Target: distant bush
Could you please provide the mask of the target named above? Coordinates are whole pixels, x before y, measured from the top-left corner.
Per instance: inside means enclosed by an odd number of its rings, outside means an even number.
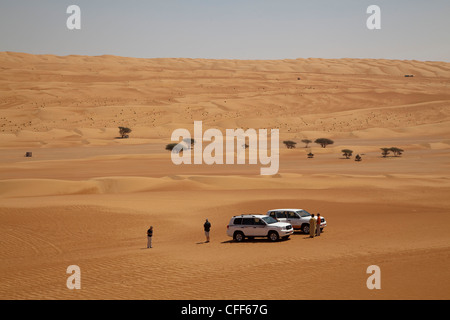
[[[362,159],[360,155],[358,153],[355,157],[355,161],[361,161]]]
[[[287,140],[289,141],[283,141],[284,145],[285,144],[288,149],[291,149],[295,148],[297,143],[293,141]]]
[[[353,152],[352,150],[348,149],[345,149],[341,150],[341,151],[346,158],[347,159],[348,159],[352,156]]]
[[[305,143],[305,148],[308,148],[308,146],[311,142],[312,144],[312,141],[308,139],[302,139],[304,140],[300,140],[304,143]]]
[[[390,148],[380,148],[382,151],[382,155],[383,157],[387,157],[387,154],[388,156],[390,152]]]
[[[175,153],[179,153],[183,150],[183,146],[178,143],[170,143],[172,144],[167,144],[165,148],[165,149]]]
[[[314,142],[321,145],[323,147],[321,148],[326,148],[327,144],[328,145],[334,144],[334,141],[330,139],[324,138],[318,138],[320,139],[316,139]]]
[[[405,150],[395,147],[391,147],[390,149],[392,153],[393,151],[394,157],[396,157],[401,156],[404,151]]]
[[[120,134],[122,139],[124,138],[128,138],[128,134],[132,132],[133,131],[129,128],[125,127],[119,127],[119,134]]]
[[[404,151],[405,150],[396,147],[392,147],[390,148],[380,148],[382,151],[382,155],[383,157],[387,157],[390,153],[391,152],[392,152],[394,157],[398,157],[402,155]]]
[[[195,139],[191,138],[187,138],[183,139],[183,141],[187,146],[189,148],[193,148],[196,142],[195,143]]]

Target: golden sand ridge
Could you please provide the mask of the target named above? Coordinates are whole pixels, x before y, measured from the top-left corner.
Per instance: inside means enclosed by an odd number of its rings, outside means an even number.
[[[305,59],[268,61],[188,59],[140,59],[111,56],[58,56],[0,52],[0,299],[449,299],[450,217],[450,63],[367,59]],[[165,147],[176,128],[192,129],[194,121],[202,121],[204,128],[232,129],[239,128],[277,128],[280,134],[280,167],[277,175],[261,176],[257,165],[174,165]],[[264,239],[235,243],[225,233],[231,216],[246,213],[263,213],[276,208],[302,208],[326,217],[328,226],[318,239],[296,232],[289,240],[272,243]],[[68,265],[78,265],[81,270],[81,290],[69,290],[66,286]],[[381,290],[369,290],[366,285],[369,265],[378,265],[381,270]],[[322,137],[333,139],[335,144],[322,148],[313,142],[306,149],[302,139],[314,140]],[[400,157],[381,156],[382,147],[397,147],[405,150]],[[211,223],[211,243],[204,243],[203,223],[206,217]],[[154,226],[153,249],[146,249],[146,231],[150,225]],[[119,125],[132,128],[129,139],[119,139]],[[296,149],[287,149],[282,143],[285,139],[297,142]],[[342,156],[343,148],[355,152],[350,160]],[[361,154],[362,162],[353,161],[355,154]],[[272,288],[283,287],[282,294]]]

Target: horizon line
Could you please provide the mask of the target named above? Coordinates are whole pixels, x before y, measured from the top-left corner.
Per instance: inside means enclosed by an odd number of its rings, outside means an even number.
[[[0,53],[13,54],[21,54],[37,56],[44,56],[67,57],[113,57],[131,59],[142,59],[149,60],[153,59],[155,60],[159,59],[160,60],[164,59],[173,60],[177,59],[192,60],[212,60],[217,61],[221,60],[232,61],[275,61],[298,60],[307,60],[311,59],[324,60],[378,60],[399,61],[428,62],[446,63],[450,63],[450,61],[434,60],[424,60],[412,59],[404,58],[406,59],[394,58],[353,58],[349,57],[331,58],[310,57],[306,58],[301,57],[295,58],[264,59],[252,58],[254,59],[230,58],[204,58],[196,57],[198,58],[186,57],[147,57],[125,56],[110,54],[91,55],[87,54],[69,54],[41,53],[34,53],[15,51],[0,51]]]

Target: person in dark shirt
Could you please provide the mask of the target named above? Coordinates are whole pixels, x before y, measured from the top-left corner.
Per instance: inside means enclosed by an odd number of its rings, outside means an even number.
[[[152,248],[152,242],[153,230],[153,226],[149,226],[151,227],[147,230],[147,240],[148,238],[147,244],[147,248]]]
[[[206,239],[206,243],[210,242],[210,232],[211,224],[208,220],[207,218],[206,221],[204,224],[204,228]]]

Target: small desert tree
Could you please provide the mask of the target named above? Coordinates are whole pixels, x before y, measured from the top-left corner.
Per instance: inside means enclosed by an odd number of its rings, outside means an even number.
[[[128,134],[132,132],[133,131],[129,128],[125,127],[119,127],[119,134],[120,134],[122,139],[124,138],[128,138]]]
[[[349,149],[345,149],[341,150],[341,151],[346,158],[347,159],[349,159],[352,155],[353,151]]]
[[[394,157],[396,157],[401,156],[404,151],[405,150],[395,147],[391,147],[390,150],[394,155]]]
[[[191,148],[193,148],[196,142],[195,141],[193,138],[187,138],[183,139],[183,142],[186,143],[187,146]]]
[[[321,145],[322,148],[326,148],[327,144],[328,145],[334,144],[334,141],[330,139],[324,138],[318,138],[320,139],[316,139],[314,142]]]
[[[183,148],[180,144],[176,143],[170,143],[172,144],[167,144],[165,149],[175,153],[180,153],[183,149]]]
[[[300,140],[304,143],[305,143],[305,148],[308,148],[308,146],[311,142],[312,144],[312,141],[308,139],[302,139],[304,140]]]
[[[287,140],[289,141],[283,141],[283,142],[286,146],[289,149],[291,149],[295,148],[295,147],[297,143],[293,141]]]
[[[358,153],[355,157],[355,161],[361,161],[362,159],[362,158]]]
[[[389,154],[391,150],[390,148],[380,148],[382,151],[382,156],[386,158]]]

